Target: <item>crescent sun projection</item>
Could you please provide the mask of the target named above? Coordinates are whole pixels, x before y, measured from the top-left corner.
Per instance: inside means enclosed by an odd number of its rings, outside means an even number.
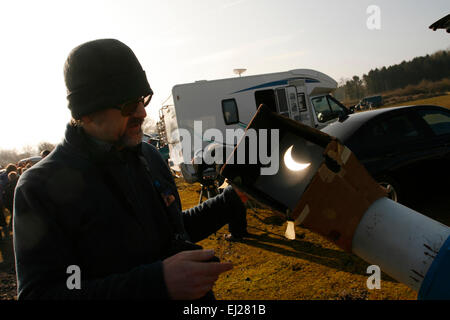
[[[311,163],[300,163],[295,161],[292,157],[292,153],[293,145],[292,146],[288,148],[288,149],[285,153],[284,158],[284,162],[288,169],[292,170],[293,171],[300,171],[305,169],[310,166]]]

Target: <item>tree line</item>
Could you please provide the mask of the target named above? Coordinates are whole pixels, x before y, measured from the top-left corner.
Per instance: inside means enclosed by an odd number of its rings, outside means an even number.
[[[20,150],[14,149],[0,149],[0,166],[5,167],[10,163],[16,163],[21,160],[30,157],[39,155],[43,150],[47,150],[51,151],[55,148],[54,144],[47,142],[41,142],[36,147],[30,146],[26,146]]]
[[[429,55],[414,58],[410,61],[403,61],[399,64],[394,65],[387,67],[377,68],[371,70],[361,78],[355,75],[350,79],[340,81],[340,85],[336,93],[343,100],[353,100],[360,99],[365,96],[379,94],[423,83],[437,82],[450,77],[450,49],[439,51]],[[442,84],[435,89],[444,90],[450,90],[450,88],[442,88]]]

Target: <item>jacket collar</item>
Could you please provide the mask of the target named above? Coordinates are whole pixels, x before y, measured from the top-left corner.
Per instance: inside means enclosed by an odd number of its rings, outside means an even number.
[[[119,151],[113,144],[99,140],[90,136],[84,131],[82,127],[74,126],[69,123],[66,127],[65,137],[63,141],[63,146],[76,153],[79,157],[92,160],[96,162],[105,163],[125,163],[125,154],[130,152],[138,155],[142,154],[142,143],[140,143],[134,147],[128,147]]]

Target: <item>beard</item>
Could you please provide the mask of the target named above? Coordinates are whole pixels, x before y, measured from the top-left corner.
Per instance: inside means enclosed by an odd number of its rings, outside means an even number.
[[[143,134],[142,126],[143,120],[144,119],[136,118],[130,118],[127,124],[127,127],[123,135],[119,138],[118,145],[122,147],[134,147],[138,145],[138,144],[142,142]],[[137,132],[136,133],[136,128],[133,127],[137,126],[138,124],[139,128]],[[131,131],[129,128],[133,128]]]

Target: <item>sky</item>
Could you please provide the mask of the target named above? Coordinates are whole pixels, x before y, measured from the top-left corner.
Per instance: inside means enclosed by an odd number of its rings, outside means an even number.
[[[139,59],[155,94],[147,110],[148,116],[155,118],[162,103],[170,94],[173,86],[181,83],[234,77],[233,68],[246,68],[245,76],[303,68],[319,70],[339,81],[356,75],[360,76],[377,67],[387,66],[450,47],[450,35],[441,30],[434,32],[427,27],[450,12],[450,0],[340,0],[317,1],[295,0],[118,0],[38,1],[30,0],[12,1],[0,0],[0,149],[9,149],[35,145],[43,141],[58,143],[63,138],[66,124],[70,119],[63,76],[63,65],[71,49],[85,42],[102,38],[115,38],[127,44]]]

